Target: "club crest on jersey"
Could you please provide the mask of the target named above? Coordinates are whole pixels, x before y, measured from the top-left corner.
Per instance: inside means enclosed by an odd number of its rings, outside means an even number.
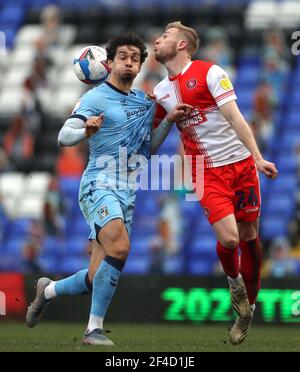
[[[191,79],[187,81],[186,85],[187,89],[192,89],[196,87],[197,81],[196,79]]]
[[[102,206],[104,207],[101,207],[100,211],[98,211],[98,212],[100,219],[101,220],[105,218],[105,217],[109,215],[109,212],[107,207],[106,206]]]

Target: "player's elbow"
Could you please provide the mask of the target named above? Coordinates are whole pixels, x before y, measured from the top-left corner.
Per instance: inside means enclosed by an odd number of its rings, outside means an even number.
[[[58,137],[57,142],[60,147],[67,147],[68,145],[64,135],[60,132],[59,133]]]
[[[67,145],[63,142],[59,140],[57,142],[59,147],[66,147]]]
[[[61,138],[60,133],[57,139],[57,142],[60,147],[65,147],[66,146],[65,141],[64,143],[62,136]]]

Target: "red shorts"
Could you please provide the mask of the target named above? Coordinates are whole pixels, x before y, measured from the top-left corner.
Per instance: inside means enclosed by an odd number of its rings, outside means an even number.
[[[235,163],[213,168],[204,169],[204,193],[200,203],[210,223],[213,224],[230,214],[234,214],[237,222],[253,222],[260,214],[261,200],[258,173],[252,155],[246,159]]]

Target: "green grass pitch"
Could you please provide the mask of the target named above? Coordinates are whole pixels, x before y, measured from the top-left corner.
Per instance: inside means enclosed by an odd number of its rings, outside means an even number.
[[[23,323],[13,323],[0,321],[0,352],[7,351],[20,351],[33,352],[50,351],[75,351],[83,352],[87,351],[126,352],[136,352],[141,351],[154,352],[158,351],[165,352],[192,352],[211,351],[226,352],[249,351],[300,351],[300,326],[279,327],[271,326],[262,327],[254,325],[246,341],[241,346],[233,346],[228,342],[227,325],[210,326],[206,325],[177,325],[171,324],[167,325],[149,324],[144,325],[132,324],[107,324],[105,328],[113,332],[108,336],[115,342],[116,347],[89,347],[81,345],[81,338],[86,324],[72,323],[68,324],[58,323],[42,323],[33,329],[28,329]]]

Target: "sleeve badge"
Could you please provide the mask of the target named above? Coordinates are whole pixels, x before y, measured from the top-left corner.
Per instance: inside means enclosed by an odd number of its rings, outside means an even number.
[[[228,90],[233,89],[232,83],[231,82],[229,78],[227,76],[226,78],[222,78],[220,79],[220,83],[222,87],[224,90]]]

